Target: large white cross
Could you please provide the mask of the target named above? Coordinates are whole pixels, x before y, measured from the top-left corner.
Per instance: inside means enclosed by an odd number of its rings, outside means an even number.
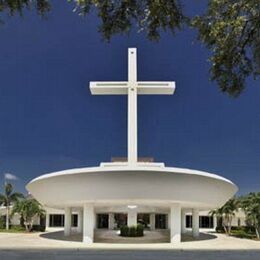
[[[119,82],[90,82],[90,86],[91,94],[96,95],[128,95],[128,163],[132,165],[137,163],[138,159],[137,142],[137,95],[172,95],[175,90],[175,82],[143,82],[137,81],[137,48],[128,48],[128,81]]]

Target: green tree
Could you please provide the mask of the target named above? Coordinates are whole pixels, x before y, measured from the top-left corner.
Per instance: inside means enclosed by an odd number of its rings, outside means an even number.
[[[255,232],[258,239],[260,238],[260,192],[256,192],[254,193],[250,193],[246,196],[241,198],[241,206],[245,212],[247,220],[247,223],[255,228]]]
[[[36,9],[39,14],[42,15],[43,15],[50,10],[51,5],[49,0],[0,0],[0,12],[5,12],[9,15],[13,15],[17,13],[19,13],[21,16],[23,13],[24,9]]]
[[[18,201],[25,196],[22,194],[17,192],[13,192],[13,187],[11,183],[6,183],[4,186],[4,193],[2,194],[0,194],[0,205],[2,205],[6,206],[6,230],[9,230],[9,223],[10,207],[12,204]]]
[[[158,0],[154,1],[148,0],[125,0],[121,1],[105,0],[66,0],[75,5],[74,12],[75,12],[82,16],[88,15],[91,9],[95,9],[101,21],[101,25],[98,27],[105,40],[109,40],[114,34],[128,33],[133,26],[137,26],[137,30],[147,32],[147,38],[154,40],[158,40],[160,37],[160,33],[161,29],[165,30],[169,29],[174,33],[176,29],[180,29],[185,20],[179,0]],[[0,12],[6,12],[11,15],[18,13],[22,16],[24,9],[36,9],[40,15],[46,14],[51,8],[51,0],[0,0]]]
[[[235,97],[239,95],[244,88],[246,78],[250,75],[257,77],[260,72],[260,0],[212,0],[208,2],[208,8],[204,15],[195,17],[192,21],[192,25],[198,29],[199,33],[199,38],[210,50],[212,54],[210,58],[211,65],[211,76],[212,80],[216,80],[221,90]]]
[[[226,202],[223,206],[210,212],[210,215],[215,216],[222,219],[222,225],[224,229],[226,234],[230,235],[231,234],[232,220],[235,215],[235,212],[238,210],[239,202],[236,198],[231,198],[230,200]]]
[[[135,30],[145,32],[148,38],[152,40],[159,40],[162,31],[170,30],[173,33],[187,25],[198,30],[198,39],[203,42],[210,51],[211,55],[210,59],[211,65],[211,79],[217,82],[220,90],[234,97],[239,96],[246,84],[246,79],[251,76],[256,79],[260,72],[260,4],[259,0],[208,0],[208,6],[203,15],[192,17],[188,17],[184,14],[181,0],[125,0],[121,1],[107,0],[67,0],[75,5],[74,11],[80,15],[84,16],[89,14],[92,9],[95,9],[101,21],[99,29],[104,39],[109,41],[112,36],[116,34],[129,33],[132,27],[137,29]],[[0,12],[6,12],[11,15],[17,13],[22,14],[24,9],[28,8],[37,10],[40,15],[46,14],[51,9],[51,0],[0,0]]]
[[[28,198],[26,199],[20,200],[15,203],[12,210],[12,215],[14,215],[16,213],[20,214],[21,218],[23,218],[25,227],[28,232],[30,232],[32,229],[34,222],[35,217],[40,217],[45,215],[45,211],[39,203],[38,201],[32,198]]]

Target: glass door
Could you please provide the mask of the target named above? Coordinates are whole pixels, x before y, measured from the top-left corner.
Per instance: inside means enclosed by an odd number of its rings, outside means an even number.
[[[166,224],[167,219],[166,214],[156,214],[155,217],[155,228],[158,229],[166,229],[167,227],[167,222]]]
[[[123,226],[127,225],[127,214],[123,213],[115,213],[114,215],[115,225],[116,223],[116,228],[118,228],[118,229]]]
[[[108,229],[109,217],[109,215],[107,214],[97,214],[97,228],[100,229]]]

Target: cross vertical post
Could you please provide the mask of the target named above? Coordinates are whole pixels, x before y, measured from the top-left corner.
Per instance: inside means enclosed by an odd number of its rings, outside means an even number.
[[[137,150],[137,52],[136,48],[129,48],[128,53],[128,160],[129,164],[133,164],[137,163],[138,159]]]
[[[157,81],[149,82],[151,81],[137,81],[137,48],[128,48],[128,81],[117,81],[119,82],[112,81],[90,82],[90,90],[93,95],[128,95],[128,135],[127,139],[128,146],[127,157],[127,164],[131,166],[132,165],[138,165],[138,141],[137,134],[138,136],[137,125],[137,95],[172,95],[175,90],[175,82]]]

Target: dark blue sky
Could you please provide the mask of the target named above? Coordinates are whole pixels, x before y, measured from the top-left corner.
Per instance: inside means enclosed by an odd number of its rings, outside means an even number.
[[[83,19],[72,12],[73,6],[60,1],[54,5],[48,19],[43,20],[33,13],[26,13],[24,18],[15,17],[5,20],[5,24],[0,27],[0,155],[0,165],[1,183],[3,183],[3,173],[8,172],[16,175],[21,179],[13,183],[18,190],[24,191],[24,185],[33,178],[43,173],[77,167],[96,166],[102,161],[110,161],[111,156],[126,156],[126,96],[91,96],[88,87],[89,81],[108,80],[127,80],[127,47],[138,47],[138,80],[175,80],[177,88],[175,96],[140,96],[138,105],[139,115],[139,156],[153,156],[157,162],[165,162],[167,166],[182,167],[208,171],[219,174],[232,180],[239,186],[241,194],[251,191],[260,191],[260,94],[259,81],[249,80],[245,92],[237,99],[230,98],[219,91],[215,83],[209,81],[208,51],[195,40],[196,32],[187,29],[179,33],[174,37],[169,33],[164,33],[159,43],[148,42],[143,34],[132,33],[128,36],[115,36],[110,43],[102,42],[101,35],[97,32],[98,20],[95,14]],[[189,6],[188,13],[196,13],[202,10],[202,5]]]

